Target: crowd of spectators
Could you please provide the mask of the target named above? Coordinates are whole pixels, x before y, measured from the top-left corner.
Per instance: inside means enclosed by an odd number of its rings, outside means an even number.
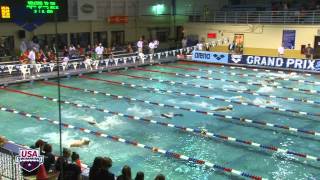
[[[59,180],[61,179],[66,180],[78,180],[82,179],[81,174],[85,167],[81,162],[79,154],[75,152],[71,152],[69,148],[63,148],[62,156],[58,157],[55,157],[52,152],[52,145],[40,139],[35,144],[30,147],[32,148],[40,150],[40,154],[44,156],[44,165],[46,173],[53,174]],[[124,165],[120,173],[122,174],[116,175],[109,170],[112,166],[112,159],[109,157],[100,157],[95,157],[89,171],[89,175],[88,180],[93,180],[144,180],[144,173],[141,171],[137,172],[134,179],[132,173],[130,166]],[[39,168],[37,170],[30,172],[23,171],[24,176],[36,176],[39,172]],[[155,177],[155,180],[165,180],[165,175],[160,174]],[[3,143],[7,142],[3,140]]]
[[[139,53],[153,53],[157,52],[159,44],[158,40],[147,41],[142,38],[135,44],[128,43],[128,45],[120,47],[103,47],[102,43],[97,43],[93,46],[87,44],[87,47],[83,47],[78,44],[76,46],[72,44],[69,46],[64,46],[63,49],[59,50],[56,49],[54,44],[50,46],[46,44],[43,48],[39,46],[38,41],[35,36],[31,41],[22,41],[20,48],[21,53],[19,57],[19,61],[23,64],[36,64],[34,63],[41,64],[51,62],[57,62],[57,55],[63,58],[63,61],[67,61],[70,59],[75,59],[87,57],[88,58],[93,59],[112,58],[116,52],[120,52],[124,54],[131,54],[136,52],[135,47],[137,47]]]

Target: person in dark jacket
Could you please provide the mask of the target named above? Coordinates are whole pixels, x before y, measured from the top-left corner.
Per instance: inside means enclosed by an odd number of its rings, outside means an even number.
[[[101,158],[103,157],[96,157],[91,168],[90,169],[89,176],[89,180],[115,180],[115,175],[108,170],[112,167],[112,162],[111,158],[107,157]]]
[[[52,165],[56,164],[55,163],[55,157],[52,153],[52,148],[51,144],[45,144],[43,148],[44,154],[44,165],[47,172],[49,172],[50,168],[51,170]]]
[[[127,165],[125,165],[122,169],[122,174],[116,178],[118,179],[116,180],[132,180],[131,173],[131,168]]]
[[[58,180],[80,180],[81,170],[81,169],[75,162],[71,163],[68,161],[71,155],[71,151],[69,149],[65,148],[63,150],[63,156],[59,157],[57,161],[55,166],[57,171],[60,172]]]

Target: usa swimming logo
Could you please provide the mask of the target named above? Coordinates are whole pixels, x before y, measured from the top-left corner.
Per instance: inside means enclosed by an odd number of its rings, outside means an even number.
[[[29,172],[36,170],[42,163],[43,165],[44,158],[41,154],[40,156],[40,152],[39,150],[31,149],[20,149],[19,151],[19,155],[16,156],[16,163],[18,163],[21,168],[26,171]]]

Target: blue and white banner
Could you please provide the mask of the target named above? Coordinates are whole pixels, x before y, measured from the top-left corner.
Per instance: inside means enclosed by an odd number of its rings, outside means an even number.
[[[228,63],[228,54],[226,53],[213,52],[203,51],[193,51],[192,56],[192,60],[196,61],[212,63]]]
[[[289,58],[276,57],[262,56],[241,55],[231,55],[230,53],[229,58],[229,63],[238,64],[250,65],[268,67],[279,68],[292,69],[299,70],[316,71],[320,71],[320,60],[301,59]]]

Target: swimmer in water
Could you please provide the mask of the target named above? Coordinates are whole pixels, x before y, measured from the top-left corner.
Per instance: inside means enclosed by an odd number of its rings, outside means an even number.
[[[211,111],[232,111],[233,110],[233,106],[231,105],[227,105],[229,106],[219,107]]]
[[[232,98],[235,99],[236,99],[240,101],[241,102],[246,102],[247,101],[246,98],[245,98],[242,96],[236,96]]]
[[[88,139],[80,139],[82,140],[77,140],[73,141],[70,145],[70,147],[81,147],[79,148],[86,146],[88,146],[90,142],[90,140]]]
[[[181,116],[179,117],[183,117],[183,114],[176,114],[172,112],[168,112],[170,113],[162,113],[161,116],[166,118],[170,119],[174,117]]]
[[[208,133],[207,129],[201,129],[201,135],[206,135],[207,131]]]
[[[90,121],[87,121],[88,124],[93,125],[93,126],[97,124],[98,123],[94,120]]]

